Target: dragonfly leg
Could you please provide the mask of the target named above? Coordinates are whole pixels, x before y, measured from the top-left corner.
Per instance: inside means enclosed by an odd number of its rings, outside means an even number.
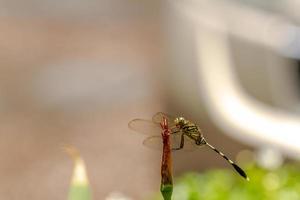
[[[181,134],[181,137],[180,146],[176,148],[172,148],[172,150],[179,150],[183,148],[184,146],[184,134]]]
[[[173,134],[180,132],[181,131],[176,128],[171,128],[172,135]]]

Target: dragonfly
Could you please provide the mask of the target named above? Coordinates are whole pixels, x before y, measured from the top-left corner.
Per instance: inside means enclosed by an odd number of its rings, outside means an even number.
[[[192,151],[202,146],[207,146],[227,161],[235,170],[238,174],[247,180],[249,179],[245,172],[236,164],[223,153],[207,142],[202,133],[201,129],[194,123],[180,116],[176,117],[170,115],[162,112],[158,112],[152,116],[152,120],[140,119],[135,119],[129,122],[128,127],[136,132],[148,135],[148,136],[143,142],[144,146],[153,149],[161,149],[163,143],[161,133],[162,130],[160,124],[165,117],[168,120],[170,132],[171,148],[173,151],[182,150],[188,151]]]

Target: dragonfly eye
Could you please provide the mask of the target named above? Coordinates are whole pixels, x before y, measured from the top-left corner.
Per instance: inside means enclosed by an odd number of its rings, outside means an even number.
[[[185,123],[185,119],[183,117],[179,117],[175,119],[175,124],[178,126],[183,126]]]
[[[185,123],[185,119],[182,117],[179,118],[180,123],[183,123],[181,124]]]

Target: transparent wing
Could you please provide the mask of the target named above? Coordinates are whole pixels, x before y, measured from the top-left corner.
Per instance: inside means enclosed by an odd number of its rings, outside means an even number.
[[[162,122],[163,117],[167,118],[168,120],[169,127],[173,127],[175,126],[174,121],[176,117],[170,115],[162,112],[157,112],[157,113],[153,115],[152,120],[153,122],[158,124]]]
[[[163,147],[163,143],[162,138],[161,136],[152,136],[147,138],[143,141],[143,145],[151,149],[158,150],[160,150],[161,151]]]
[[[137,132],[148,135],[159,135],[161,134],[162,128],[161,130],[160,124],[153,123],[153,122],[149,120],[139,119],[135,119],[131,121],[130,121],[128,125],[129,128]],[[160,137],[162,136],[158,136]]]
[[[147,138],[143,141],[143,145],[147,147],[152,149],[159,150],[161,151],[163,148],[163,143],[162,136],[152,136]],[[180,138],[179,134],[175,133],[177,134],[173,134],[170,136],[171,144],[171,148],[173,149],[179,146],[180,144],[180,140],[177,140],[177,138]]]
[[[151,149],[158,150],[160,150],[160,152],[163,148],[163,141],[161,136],[152,136],[147,138],[143,141],[143,145]],[[193,140],[190,139],[185,136],[184,137],[184,146],[182,150],[181,148],[180,151],[190,152],[191,152],[197,149],[198,147]],[[175,133],[177,134],[172,134],[170,137],[171,143],[171,147],[173,150],[179,147],[180,147],[181,139],[181,134]],[[179,151],[180,150],[176,150],[177,151]]]

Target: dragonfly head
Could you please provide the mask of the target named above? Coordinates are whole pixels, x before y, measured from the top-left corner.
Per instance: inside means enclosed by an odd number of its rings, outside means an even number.
[[[187,124],[188,123],[186,119],[185,121],[185,118],[181,117],[177,117],[174,121],[176,126],[179,127],[181,127]]]

